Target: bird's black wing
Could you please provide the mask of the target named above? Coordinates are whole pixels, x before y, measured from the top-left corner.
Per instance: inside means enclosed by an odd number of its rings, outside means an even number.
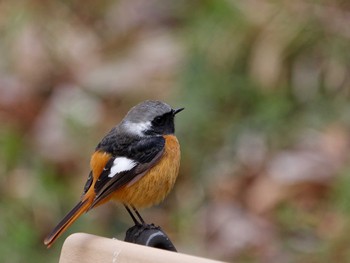
[[[110,194],[119,188],[139,179],[152,167],[158,162],[164,152],[165,140],[162,136],[157,136],[153,137],[148,137],[137,140],[133,143],[123,148],[123,151],[118,155],[113,157],[108,161],[94,186],[96,196],[92,205],[91,208],[108,196]],[[121,166],[123,161],[124,166],[122,170]]]

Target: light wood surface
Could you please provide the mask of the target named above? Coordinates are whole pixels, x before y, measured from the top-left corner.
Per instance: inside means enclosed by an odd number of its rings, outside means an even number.
[[[97,263],[95,262],[104,263],[137,263],[141,262],[146,263],[165,263],[163,262],[172,263],[219,263],[219,261],[212,260],[163,250],[129,243],[123,241],[101,237],[83,233],[74,233],[65,240],[62,249],[59,263]]]

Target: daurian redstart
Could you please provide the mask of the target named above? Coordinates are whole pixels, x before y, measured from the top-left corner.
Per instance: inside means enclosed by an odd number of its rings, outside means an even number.
[[[85,212],[110,200],[122,202],[136,224],[145,223],[136,208],[144,208],[158,203],[164,199],[172,188],[177,177],[180,163],[180,149],[178,141],[174,134],[174,116],[185,108],[173,109],[167,104],[159,101],[144,101],[131,109],[120,123],[111,130],[101,141],[97,146],[90,160],[91,171],[89,175],[80,200],[76,205],[49,234],[43,242],[49,248],[63,232]],[[130,206],[138,217],[140,223],[131,212]]]

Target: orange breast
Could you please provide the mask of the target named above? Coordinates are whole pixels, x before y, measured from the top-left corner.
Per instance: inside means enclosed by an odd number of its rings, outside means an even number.
[[[146,174],[133,184],[125,186],[113,194],[113,199],[124,203],[130,204],[136,207],[147,207],[161,202],[167,195],[173,187],[178,174],[180,162],[180,147],[177,138],[173,135],[166,135],[164,137],[166,141],[164,153],[159,162],[146,173]]]

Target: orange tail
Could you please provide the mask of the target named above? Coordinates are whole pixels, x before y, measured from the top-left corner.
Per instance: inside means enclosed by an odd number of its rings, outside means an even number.
[[[62,233],[72,224],[80,217],[80,215],[89,210],[91,203],[89,198],[79,202],[61,221],[44,240],[44,244],[49,248]]]

